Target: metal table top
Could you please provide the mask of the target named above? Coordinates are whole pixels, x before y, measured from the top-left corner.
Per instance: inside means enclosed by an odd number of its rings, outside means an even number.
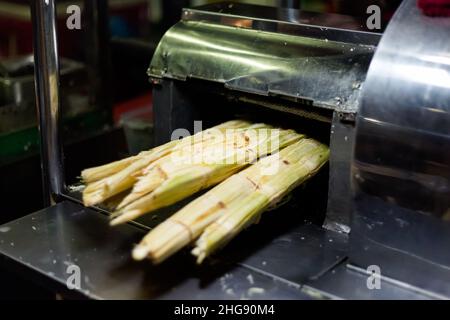
[[[271,299],[362,298],[393,298],[412,297],[403,291],[387,286],[375,294],[361,287],[365,280],[360,274],[346,273],[344,261],[345,257],[346,236],[322,229],[312,224],[298,224],[286,229],[278,227],[279,234],[264,232],[265,225],[251,228],[238,239],[204,265],[198,267],[187,251],[183,251],[159,266],[153,266],[147,261],[138,263],[131,260],[130,253],[132,246],[140,240],[146,231],[128,224],[113,228],[108,225],[109,218],[103,214],[70,201],[65,201],[54,206],[0,226],[0,266],[17,272],[66,297],[101,299]],[[68,290],[67,281],[73,284],[74,267],[80,269],[80,289]],[[269,216],[266,225],[274,224]],[[335,273],[336,265],[340,271]],[[359,287],[358,291],[354,291],[355,286]]]

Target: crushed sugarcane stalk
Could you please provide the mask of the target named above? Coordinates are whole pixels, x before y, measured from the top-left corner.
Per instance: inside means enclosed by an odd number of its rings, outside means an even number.
[[[312,176],[327,162],[329,153],[327,147],[311,139],[302,139],[282,149],[279,153],[264,158],[255,164],[229,178],[187,205],[147,234],[139,244],[133,249],[133,259],[141,260],[147,257],[155,264],[160,263],[185,246],[195,241],[195,248],[191,251],[197,258],[197,262],[201,263],[206,257],[228,242],[247,226],[257,221],[266,209],[279,201],[294,188]]]
[[[212,186],[222,181],[255,161],[259,158],[295,142],[304,137],[292,130],[282,130],[269,128],[262,138],[257,135],[248,136],[246,130],[234,132],[238,137],[232,138],[241,138],[244,142],[240,144],[228,139],[224,142],[205,147],[199,150],[199,154],[215,154],[219,156],[212,161],[216,164],[192,163],[191,159],[179,160],[183,157],[173,159],[173,154],[163,158],[147,170],[147,174],[140,177],[131,192],[118,207],[119,211],[115,213],[110,225],[115,225],[129,221],[155,210],[175,203],[201,190]],[[229,151],[222,153],[213,151],[216,148]],[[244,161],[234,161],[238,158]],[[228,148],[227,143],[232,145]]]

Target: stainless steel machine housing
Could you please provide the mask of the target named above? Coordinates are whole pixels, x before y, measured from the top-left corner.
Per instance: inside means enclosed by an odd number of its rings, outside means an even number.
[[[111,229],[108,225],[108,218],[96,209],[83,208],[65,188],[58,134],[58,100],[48,98],[58,94],[57,86],[48,80],[56,73],[55,38],[52,32],[37,40],[38,69],[38,105],[40,110],[45,172],[53,200],[61,202],[49,208],[3,226],[9,232],[0,234],[0,249],[3,265],[16,269],[64,289],[67,264],[77,263],[87,276],[77,293],[91,298],[193,298],[201,299],[280,298],[322,299],[347,298],[369,299],[390,298],[426,299],[450,297],[449,248],[450,229],[448,219],[450,163],[449,149],[450,107],[449,19],[423,17],[413,0],[404,0],[383,35],[348,26],[351,21],[343,17],[228,3],[183,10],[182,18],[163,38],[154,56],[148,72],[154,87],[155,130],[158,144],[167,141],[174,129],[183,128],[193,131],[194,120],[203,120],[206,126],[240,114],[291,125],[330,144],[331,154],[329,170],[319,174],[307,187],[294,194],[294,200],[273,214],[267,213],[260,226],[251,228],[243,234],[238,245],[232,243],[205,266],[196,268],[187,255],[179,254],[162,267],[133,263],[128,257],[131,245],[158,221],[145,220]],[[54,31],[53,0],[36,8],[36,22]],[[367,285],[373,274],[366,268],[379,266],[381,287],[375,289]],[[315,204],[323,209],[323,216],[315,222],[316,210],[307,200],[317,196],[325,202]],[[259,297],[251,296],[247,293],[255,285],[265,289]],[[23,231],[41,230],[24,238]],[[276,219],[281,213],[290,219]],[[44,50],[47,42],[52,50]]]

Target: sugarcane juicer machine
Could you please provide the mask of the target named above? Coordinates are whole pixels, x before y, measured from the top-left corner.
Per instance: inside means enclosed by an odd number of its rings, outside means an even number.
[[[182,11],[181,20],[164,35],[151,61],[148,74],[153,87],[156,145],[169,141],[174,131],[181,128],[194,132],[194,124],[199,120],[204,128],[225,120],[241,117],[287,126],[329,144],[331,152],[329,166],[302,189],[294,193],[288,203],[263,216],[261,224],[246,231],[239,240],[215,256],[214,262],[197,268],[188,255],[179,254],[159,267],[134,262],[129,258],[132,245],[159,220],[145,218],[114,229],[108,227],[108,217],[97,208],[85,208],[78,203],[79,195],[66,189],[58,130],[58,75],[53,0],[37,5],[35,22],[38,28],[36,41],[37,89],[42,141],[43,168],[49,199],[57,203],[44,210],[2,226],[7,232],[0,233],[2,264],[64,291],[68,265],[76,264],[85,275],[80,288],[70,292],[93,298],[212,298],[223,299],[256,298],[248,294],[252,286],[262,287],[259,298],[363,298],[428,298],[441,299],[450,297],[450,120],[450,18],[429,18],[421,14],[414,0],[404,0],[383,33],[368,32],[343,16],[229,3],[220,3]]]

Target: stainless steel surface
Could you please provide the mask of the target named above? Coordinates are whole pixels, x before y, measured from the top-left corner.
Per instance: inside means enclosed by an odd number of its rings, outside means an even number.
[[[414,0],[405,0],[395,14],[385,32],[369,69],[362,97],[362,102],[357,119],[357,132],[353,166],[353,184],[356,209],[352,226],[351,240],[352,250],[350,257],[352,262],[363,267],[374,264],[379,265],[385,275],[436,293],[440,293],[450,297],[450,194],[450,18],[433,18],[422,15]]]
[[[379,289],[371,289],[367,286],[369,274],[355,270],[344,262],[331,270],[318,279],[307,282],[303,287],[303,291],[308,292],[309,287],[322,292],[326,292],[329,296],[352,300],[424,300],[437,299],[437,297],[427,295],[416,291],[406,286],[400,285],[381,279]]]
[[[358,107],[358,100],[360,89],[380,35],[360,31],[339,29],[326,26],[313,26],[302,22],[296,23],[244,15],[251,12],[252,6],[222,5],[196,9],[184,9],[181,21],[165,34],[153,57],[148,73],[156,84],[163,78],[179,80],[200,79],[224,84],[227,89],[266,96],[280,96],[314,106],[347,113],[355,113]],[[308,13],[302,13],[307,17],[304,21],[309,22]],[[259,10],[266,7],[255,7]]]
[[[283,231],[278,236],[268,235],[271,241],[253,242],[247,241],[255,235],[242,239],[247,246],[260,248],[242,250],[242,243],[236,244],[211,259],[203,266],[197,266],[188,251],[181,252],[157,268],[148,262],[133,262],[130,257],[130,249],[133,243],[138,242],[144,234],[143,230],[128,224],[113,228],[109,226],[109,218],[105,215],[69,201],[64,201],[56,205],[0,226],[0,266],[59,293],[68,298],[113,299],[221,299],[225,300],[242,299],[395,299],[423,299],[428,297],[390,283],[382,283],[381,290],[371,290],[366,287],[367,276],[347,269],[341,259],[335,260],[334,254],[341,254],[340,249],[346,243],[344,235],[306,224]],[[77,266],[80,273],[80,288],[68,289],[67,282],[74,283],[71,279]],[[298,263],[290,268],[279,268],[279,264],[286,259]],[[325,268],[313,269],[316,264]],[[330,265],[329,260],[337,262]]]
[[[353,207],[351,188],[351,162],[354,145],[355,127],[353,121],[347,121],[339,112],[334,112],[331,125],[330,138],[330,148],[331,152],[329,162],[330,167],[329,172],[327,209],[327,215],[323,226],[327,229],[343,233],[350,233],[351,214]]]
[[[271,240],[270,244],[257,248],[251,247],[252,251],[245,256],[245,252],[242,248],[240,254],[244,256],[239,262],[240,265],[265,273],[295,284],[302,284],[319,278],[323,275],[346,259],[347,249],[347,236],[343,234],[323,229],[310,223],[296,225]],[[247,237],[248,241],[252,239],[263,238],[254,231],[251,237]]]
[[[295,10],[289,10],[288,16],[288,20],[292,22],[297,22],[299,18],[301,5],[301,1],[299,0],[277,0],[277,6],[278,8],[297,9]],[[283,10],[277,9],[280,11],[280,15],[282,15]]]
[[[303,11],[299,12],[295,9],[278,8],[274,9],[273,7],[229,2],[222,2],[183,10],[182,20],[197,21],[202,21],[230,26],[285,34],[289,35],[311,37],[324,40],[326,39],[341,42],[346,42],[358,44],[376,45],[380,39],[380,35],[372,32],[368,32],[364,25],[355,22],[354,18],[349,16],[336,14],[327,14]],[[294,22],[291,21],[292,13],[298,13],[298,20]]]
[[[302,291],[300,283],[278,277],[268,269],[264,272],[247,266],[247,262],[237,263],[241,257],[233,255],[236,249],[224,253],[209,261],[203,266],[197,266],[189,252],[182,252],[160,266],[154,267],[148,262],[133,262],[129,254],[133,243],[137,243],[144,235],[144,231],[128,224],[113,228],[109,227],[109,220],[107,216],[69,201],[64,201],[56,205],[1,226],[0,239],[0,262],[2,267],[6,267],[16,272],[23,272],[22,276],[30,277],[49,288],[57,290],[65,295],[77,295],[95,299],[280,299],[312,299]],[[284,242],[292,247],[289,254],[297,256],[295,249],[304,242],[306,247],[299,252],[317,251],[321,238],[316,235],[306,241]],[[80,272],[80,289],[68,290],[67,281],[73,273],[74,266],[78,267]],[[279,244],[267,242],[264,250],[279,250]],[[267,269],[278,260],[275,256],[264,257],[267,262]],[[306,229],[304,237],[310,237]],[[260,246],[257,242],[252,246]],[[319,260],[322,255],[316,255]],[[292,270],[298,272],[302,270]]]
[[[63,163],[62,158],[62,145],[59,134],[59,125],[60,111],[59,102],[60,98],[59,93],[59,60],[57,48],[56,22],[55,17],[56,13],[54,0],[32,2],[33,41],[35,64],[35,83],[36,99],[39,122],[39,127],[41,138],[41,161],[42,165],[44,198],[46,205],[56,201],[65,188]]]

